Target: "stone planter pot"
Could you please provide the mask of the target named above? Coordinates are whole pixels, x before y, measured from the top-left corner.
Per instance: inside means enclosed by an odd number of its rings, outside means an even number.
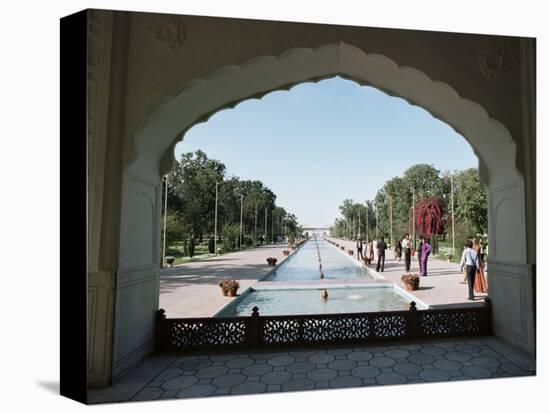
[[[352,250],[348,250],[348,254],[351,256],[353,256],[354,255],[354,251]]]
[[[289,250],[283,250],[282,252],[284,256],[289,256],[290,252]]]
[[[237,295],[238,287],[234,287],[236,288],[230,288],[227,290],[228,294],[227,296],[234,297],[238,296]]]
[[[224,296],[228,296],[228,289],[226,289],[222,287],[220,288],[222,292],[223,297]]]
[[[345,248],[344,246],[340,246],[340,248],[342,251],[346,249]]]
[[[414,281],[410,282],[405,282],[405,287],[407,291],[414,291],[418,289],[419,285],[419,279],[415,279]]]

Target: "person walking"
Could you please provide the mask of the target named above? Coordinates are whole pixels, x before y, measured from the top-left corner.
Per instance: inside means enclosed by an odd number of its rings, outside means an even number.
[[[376,271],[379,272],[383,272],[384,270],[385,258],[385,251],[387,248],[387,246],[384,240],[384,236],[382,236],[380,240],[377,244],[377,254],[378,252]]]
[[[473,248],[473,242],[470,240],[468,240],[466,249],[460,264],[461,269],[466,268],[467,277],[468,281],[468,300],[472,301],[475,299],[474,294],[474,283],[477,269],[480,268],[480,263],[478,254]]]
[[[415,253],[418,260],[418,265],[420,270],[421,266],[421,252],[422,248],[421,235],[420,237],[420,241],[416,241],[415,239],[415,243],[414,246],[416,247],[416,251],[413,253],[413,257]]]
[[[402,256],[402,245],[401,240],[397,240],[394,249],[394,258],[396,261],[400,261]]]
[[[406,271],[408,272],[410,271],[411,263],[411,241],[408,233],[406,233],[403,240],[401,244],[403,253],[404,253],[405,259],[405,263]]]
[[[424,236],[422,236],[421,239],[419,256],[420,264],[420,276],[427,276],[427,267],[428,257],[431,251],[432,251],[432,247],[426,240]]]
[[[474,292],[479,293],[487,293],[488,289],[487,283],[484,274],[483,250],[481,245],[478,239],[474,239],[473,244],[473,250],[475,250],[478,256],[479,262],[479,266],[476,270],[476,273],[474,281]]]
[[[363,244],[362,239],[358,238],[356,242],[357,258],[357,260],[363,260],[363,256],[362,252],[363,248]]]
[[[367,264],[371,264],[373,260],[374,256],[374,254],[373,241],[371,240],[367,245],[366,258],[367,256]]]
[[[462,284],[466,284],[467,282],[467,272],[466,268],[462,266],[463,278],[463,280],[458,283]],[[466,251],[468,247],[467,242],[464,244],[464,248],[463,250],[461,259],[460,263],[461,263],[465,262],[466,258],[465,260]]]

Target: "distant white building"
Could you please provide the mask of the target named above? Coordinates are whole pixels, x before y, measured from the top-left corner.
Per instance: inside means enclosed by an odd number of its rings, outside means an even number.
[[[311,236],[314,234],[321,237],[325,237],[330,236],[330,226],[326,225],[317,226],[309,225],[302,225],[302,229],[303,229],[302,233],[304,236],[307,232]]]

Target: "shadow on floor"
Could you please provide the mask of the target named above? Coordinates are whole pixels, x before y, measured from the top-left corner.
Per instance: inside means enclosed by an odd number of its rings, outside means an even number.
[[[38,385],[47,391],[48,391],[57,395],[61,394],[60,393],[60,386],[59,381],[38,381],[37,384]]]

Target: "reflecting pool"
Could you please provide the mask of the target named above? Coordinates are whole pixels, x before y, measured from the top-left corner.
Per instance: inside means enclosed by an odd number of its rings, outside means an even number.
[[[334,247],[324,240],[309,240],[286,260],[272,273],[262,280],[271,281],[310,280],[320,280],[320,273],[318,256],[318,252],[320,253],[322,269],[325,280],[334,280],[355,279],[372,280],[373,278],[368,272],[368,270],[352,257],[345,255]]]

